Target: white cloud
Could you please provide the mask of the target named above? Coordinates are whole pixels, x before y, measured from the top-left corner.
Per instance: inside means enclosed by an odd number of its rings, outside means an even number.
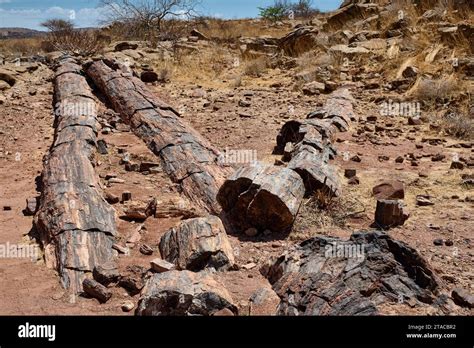
[[[84,8],[76,10],[55,6],[43,10],[35,9],[24,9],[20,10],[16,9],[4,9],[0,8],[0,27],[24,27],[33,29],[42,30],[41,23],[48,19],[54,18],[69,19],[73,21],[77,27],[94,27],[99,26],[100,22],[103,18],[105,10],[104,8]]]

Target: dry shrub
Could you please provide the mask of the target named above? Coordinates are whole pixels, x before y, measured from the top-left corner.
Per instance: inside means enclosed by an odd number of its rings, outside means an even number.
[[[441,122],[441,125],[444,131],[449,135],[462,139],[470,140],[474,140],[474,114],[470,113],[464,113],[450,112],[445,115]]]
[[[66,53],[72,53],[84,56],[94,55],[102,51],[106,43],[100,32],[96,30],[85,30],[75,29],[72,22],[59,19],[51,19],[41,24],[49,30],[49,43],[56,51],[60,51]]]
[[[421,101],[427,103],[439,101],[440,102],[452,99],[459,92],[461,87],[460,82],[453,77],[442,79],[435,80],[427,78],[422,78],[415,87],[414,96]]]
[[[15,55],[21,54],[22,55],[32,55],[37,54],[44,51],[42,48],[42,39],[39,37],[35,38],[13,39],[0,40],[0,51],[3,53]]]
[[[262,57],[249,61],[245,63],[244,72],[245,75],[253,77],[260,77],[271,65],[270,59],[267,57]]]

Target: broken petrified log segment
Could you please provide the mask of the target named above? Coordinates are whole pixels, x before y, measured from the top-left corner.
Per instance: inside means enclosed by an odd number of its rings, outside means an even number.
[[[353,100],[348,89],[342,89],[334,92],[330,95],[324,107],[309,114],[307,120],[289,121],[283,126],[277,137],[277,144],[274,151],[275,154],[284,154],[289,168],[297,172],[302,178],[305,184],[305,195],[309,196],[318,191],[332,197],[340,195],[340,179],[333,166],[329,164],[330,160],[335,158],[336,152],[332,145],[332,140],[336,131],[348,131],[351,120],[356,119],[352,104]],[[284,148],[292,148],[291,152],[286,154]]]
[[[255,166],[239,168],[224,184],[219,191],[217,198],[233,225],[242,230],[253,227],[263,231],[268,229],[274,232],[286,232],[291,229],[305,192],[303,181],[299,175],[290,169],[257,164]]]
[[[114,209],[103,199],[98,179],[91,161],[96,151],[97,118],[95,101],[86,80],[81,74],[80,67],[69,59],[60,64],[55,76],[55,135],[53,145],[44,160],[44,167],[42,175],[42,183],[43,191],[40,198],[40,204],[35,219],[35,224],[39,232],[41,242],[45,250],[45,256],[48,266],[58,269],[63,286],[77,293],[82,292],[82,284],[86,273],[92,272],[95,267],[113,259],[112,247],[113,239],[117,232]]]
[[[440,282],[429,265],[416,250],[401,242],[392,239],[389,235],[379,232],[371,233],[356,233],[348,241],[327,237],[316,237],[303,242],[266,264],[261,271],[269,280],[281,300],[277,315],[372,315],[383,314],[383,304],[409,301],[410,305],[420,308],[432,304],[438,295]],[[436,310],[435,305],[430,308]]]
[[[399,200],[382,200],[377,200],[377,205],[375,215],[375,222],[377,226],[383,229],[387,229],[398,226],[403,225],[408,218],[409,218],[409,214],[405,210],[403,202]]]
[[[196,272],[211,267],[217,270],[226,270],[233,266],[234,262],[234,257],[232,248],[227,236],[223,225],[220,219],[215,216],[207,216],[209,217],[192,219],[183,221],[178,227],[170,230],[162,237],[159,245],[162,258],[177,265],[178,269],[186,269]]]
[[[163,169],[170,177],[172,181],[179,184],[181,189],[195,204],[211,213],[218,214],[220,210],[216,197],[219,188],[231,171],[219,161],[220,153],[206,140],[190,126],[180,119],[178,113],[148,90],[144,83],[137,78],[119,69],[120,65],[112,62],[96,61],[87,69],[87,73],[111,103],[116,112],[120,113],[124,122],[130,125],[134,133],[143,140],[152,151],[160,158]]]
[[[86,294],[93,298],[96,298],[100,303],[104,303],[108,301],[111,297],[112,295],[111,291],[101,284],[94,280],[90,279],[85,279],[83,282],[83,289]]]
[[[223,309],[227,309],[236,315],[239,313],[229,293],[222,284],[217,281],[208,273],[201,272],[197,273],[186,271],[171,271],[153,275],[147,282],[141,293],[141,295],[135,315],[144,316],[185,316],[194,315],[209,316]]]

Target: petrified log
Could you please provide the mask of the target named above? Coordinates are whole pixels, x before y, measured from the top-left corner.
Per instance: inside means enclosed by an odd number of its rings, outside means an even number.
[[[217,191],[231,170],[218,161],[220,154],[214,147],[190,126],[180,119],[178,113],[150,92],[143,82],[122,70],[120,65],[111,62],[96,61],[87,69],[87,73],[92,79],[100,90],[106,95],[116,112],[119,112],[124,122],[130,125],[133,132],[143,140],[147,145],[161,160],[164,171],[169,175],[173,182],[178,183],[181,189],[194,203],[212,213],[216,214],[220,212],[220,208],[216,200]]]
[[[69,60],[62,63],[56,73],[55,84],[55,136],[53,145],[45,158],[42,176],[43,191],[40,198],[40,205],[35,218],[35,224],[40,234],[40,238],[44,248],[46,261],[49,266],[58,269],[63,286],[77,293],[82,292],[82,283],[87,272],[91,272],[95,267],[113,259],[112,249],[113,239],[117,232],[115,221],[115,211],[102,197],[98,179],[91,161],[96,151],[96,108],[92,94],[85,79],[80,73],[80,67]]]
[[[379,228],[383,229],[387,229],[398,226],[403,225],[408,218],[409,218],[409,214],[405,210],[403,202],[399,200],[388,200],[378,199],[377,204],[375,215],[375,223]]]
[[[277,137],[277,144],[274,150],[274,154],[284,154],[285,160],[289,162],[288,167],[298,173],[303,179],[306,191],[304,195],[309,196],[318,191],[332,197],[340,195],[340,183],[339,178],[333,166],[329,164],[330,160],[335,158],[336,152],[332,145],[333,136],[338,131],[347,131],[351,121],[356,119],[352,104],[353,100],[347,88],[335,91],[331,94],[323,107],[309,114],[307,120],[293,120],[285,123]],[[286,153],[284,148],[291,148],[291,152]]]
[[[281,256],[273,259],[260,270],[269,280],[281,300],[278,310],[278,315],[371,315],[384,314],[381,305],[385,303],[390,303],[403,305],[406,300],[412,306],[419,307],[428,306],[434,302],[439,292],[440,282],[429,265],[416,250],[401,242],[394,240],[390,236],[380,232],[356,233],[347,241],[326,237],[315,237],[294,247]]]
[[[228,309],[233,313],[238,315],[238,311],[229,293],[222,284],[212,278],[210,274],[202,272],[198,273],[194,273],[189,271],[171,271],[153,275],[147,282],[141,293],[141,295],[135,315],[144,316],[177,316],[196,315],[209,316],[223,309]]]
[[[276,232],[285,232],[291,229],[305,192],[304,183],[297,173],[289,169],[257,164],[253,166],[240,168],[224,183],[219,192],[217,198],[223,209],[227,214],[234,226],[242,230],[253,227],[263,231],[267,229]]]
[[[209,216],[204,218],[197,218],[183,221],[178,227],[170,230],[161,238],[159,246],[162,258],[177,265],[178,269],[185,269],[197,272],[206,268],[212,267],[218,270],[228,270],[234,263],[234,258],[233,251],[221,220],[215,216]]]
[[[112,294],[110,290],[108,289],[103,285],[92,279],[85,279],[83,282],[83,289],[86,294],[93,298],[96,298],[100,303],[104,303],[106,302],[111,298]]]

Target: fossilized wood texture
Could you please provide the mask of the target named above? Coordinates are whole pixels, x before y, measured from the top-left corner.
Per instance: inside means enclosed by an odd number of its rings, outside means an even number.
[[[211,274],[202,272],[196,273],[189,271],[170,271],[163,273],[153,275],[147,282],[141,293],[140,298],[136,312],[136,315],[143,316],[188,316],[197,315],[208,316],[226,308],[235,314],[239,314],[237,308],[234,304],[230,295],[223,285],[214,279]]]
[[[281,154],[290,142],[292,151],[287,155],[288,167],[298,173],[302,178],[305,184],[306,196],[311,196],[315,191],[320,191],[330,196],[340,196],[340,181],[335,168],[328,162],[336,156],[336,152],[332,145],[332,140],[336,131],[348,131],[350,122],[356,119],[352,104],[353,100],[347,88],[333,92],[329,97],[325,106],[309,114],[306,120],[293,120],[285,123],[277,137],[277,143],[274,153]]]
[[[220,153],[206,140],[189,125],[179,118],[178,113],[150,92],[142,81],[120,69],[118,65],[110,62],[97,61],[87,69],[87,73],[92,79],[100,90],[106,95],[116,112],[120,113],[123,120],[130,125],[134,133],[141,138],[154,153],[160,158],[165,171],[175,183],[179,184],[183,193],[199,206],[211,213],[218,214],[221,210],[215,199],[219,188],[230,173],[230,169],[219,162]]]
[[[401,242],[393,239],[388,235],[380,232],[356,233],[347,241],[326,237],[315,237],[294,247],[281,256],[272,260],[260,270],[267,277],[281,300],[278,311],[278,315],[380,315],[379,305],[389,303],[409,302],[411,306],[429,306],[434,303],[441,283],[429,265],[416,250]]]
[[[302,201],[305,189],[302,179],[292,170],[286,168],[257,164],[250,167],[243,167],[238,170],[224,183],[219,192],[217,198],[223,209],[234,226],[242,230],[247,228],[254,227],[262,231],[268,229],[274,232],[288,231],[292,226]]]
[[[183,221],[178,227],[170,230],[161,238],[159,246],[162,258],[175,264],[178,268],[183,270],[187,269],[196,272],[211,267],[217,270],[228,270],[234,263],[234,257],[232,248],[221,220],[215,216],[202,217]]]
[[[81,74],[81,68],[70,59],[62,62],[56,72],[55,83],[55,133],[54,142],[44,160],[44,167],[42,175],[42,191],[39,208],[35,218],[35,224],[40,234],[40,238],[45,250],[46,263],[57,269],[64,287],[76,292],[81,292],[85,273],[90,272],[97,266],[113,259],[112,252],[113,237],[117,233],[114,209],[104,200],[92,160],[96,150],[96,116],[94,99],[86,80]]]

